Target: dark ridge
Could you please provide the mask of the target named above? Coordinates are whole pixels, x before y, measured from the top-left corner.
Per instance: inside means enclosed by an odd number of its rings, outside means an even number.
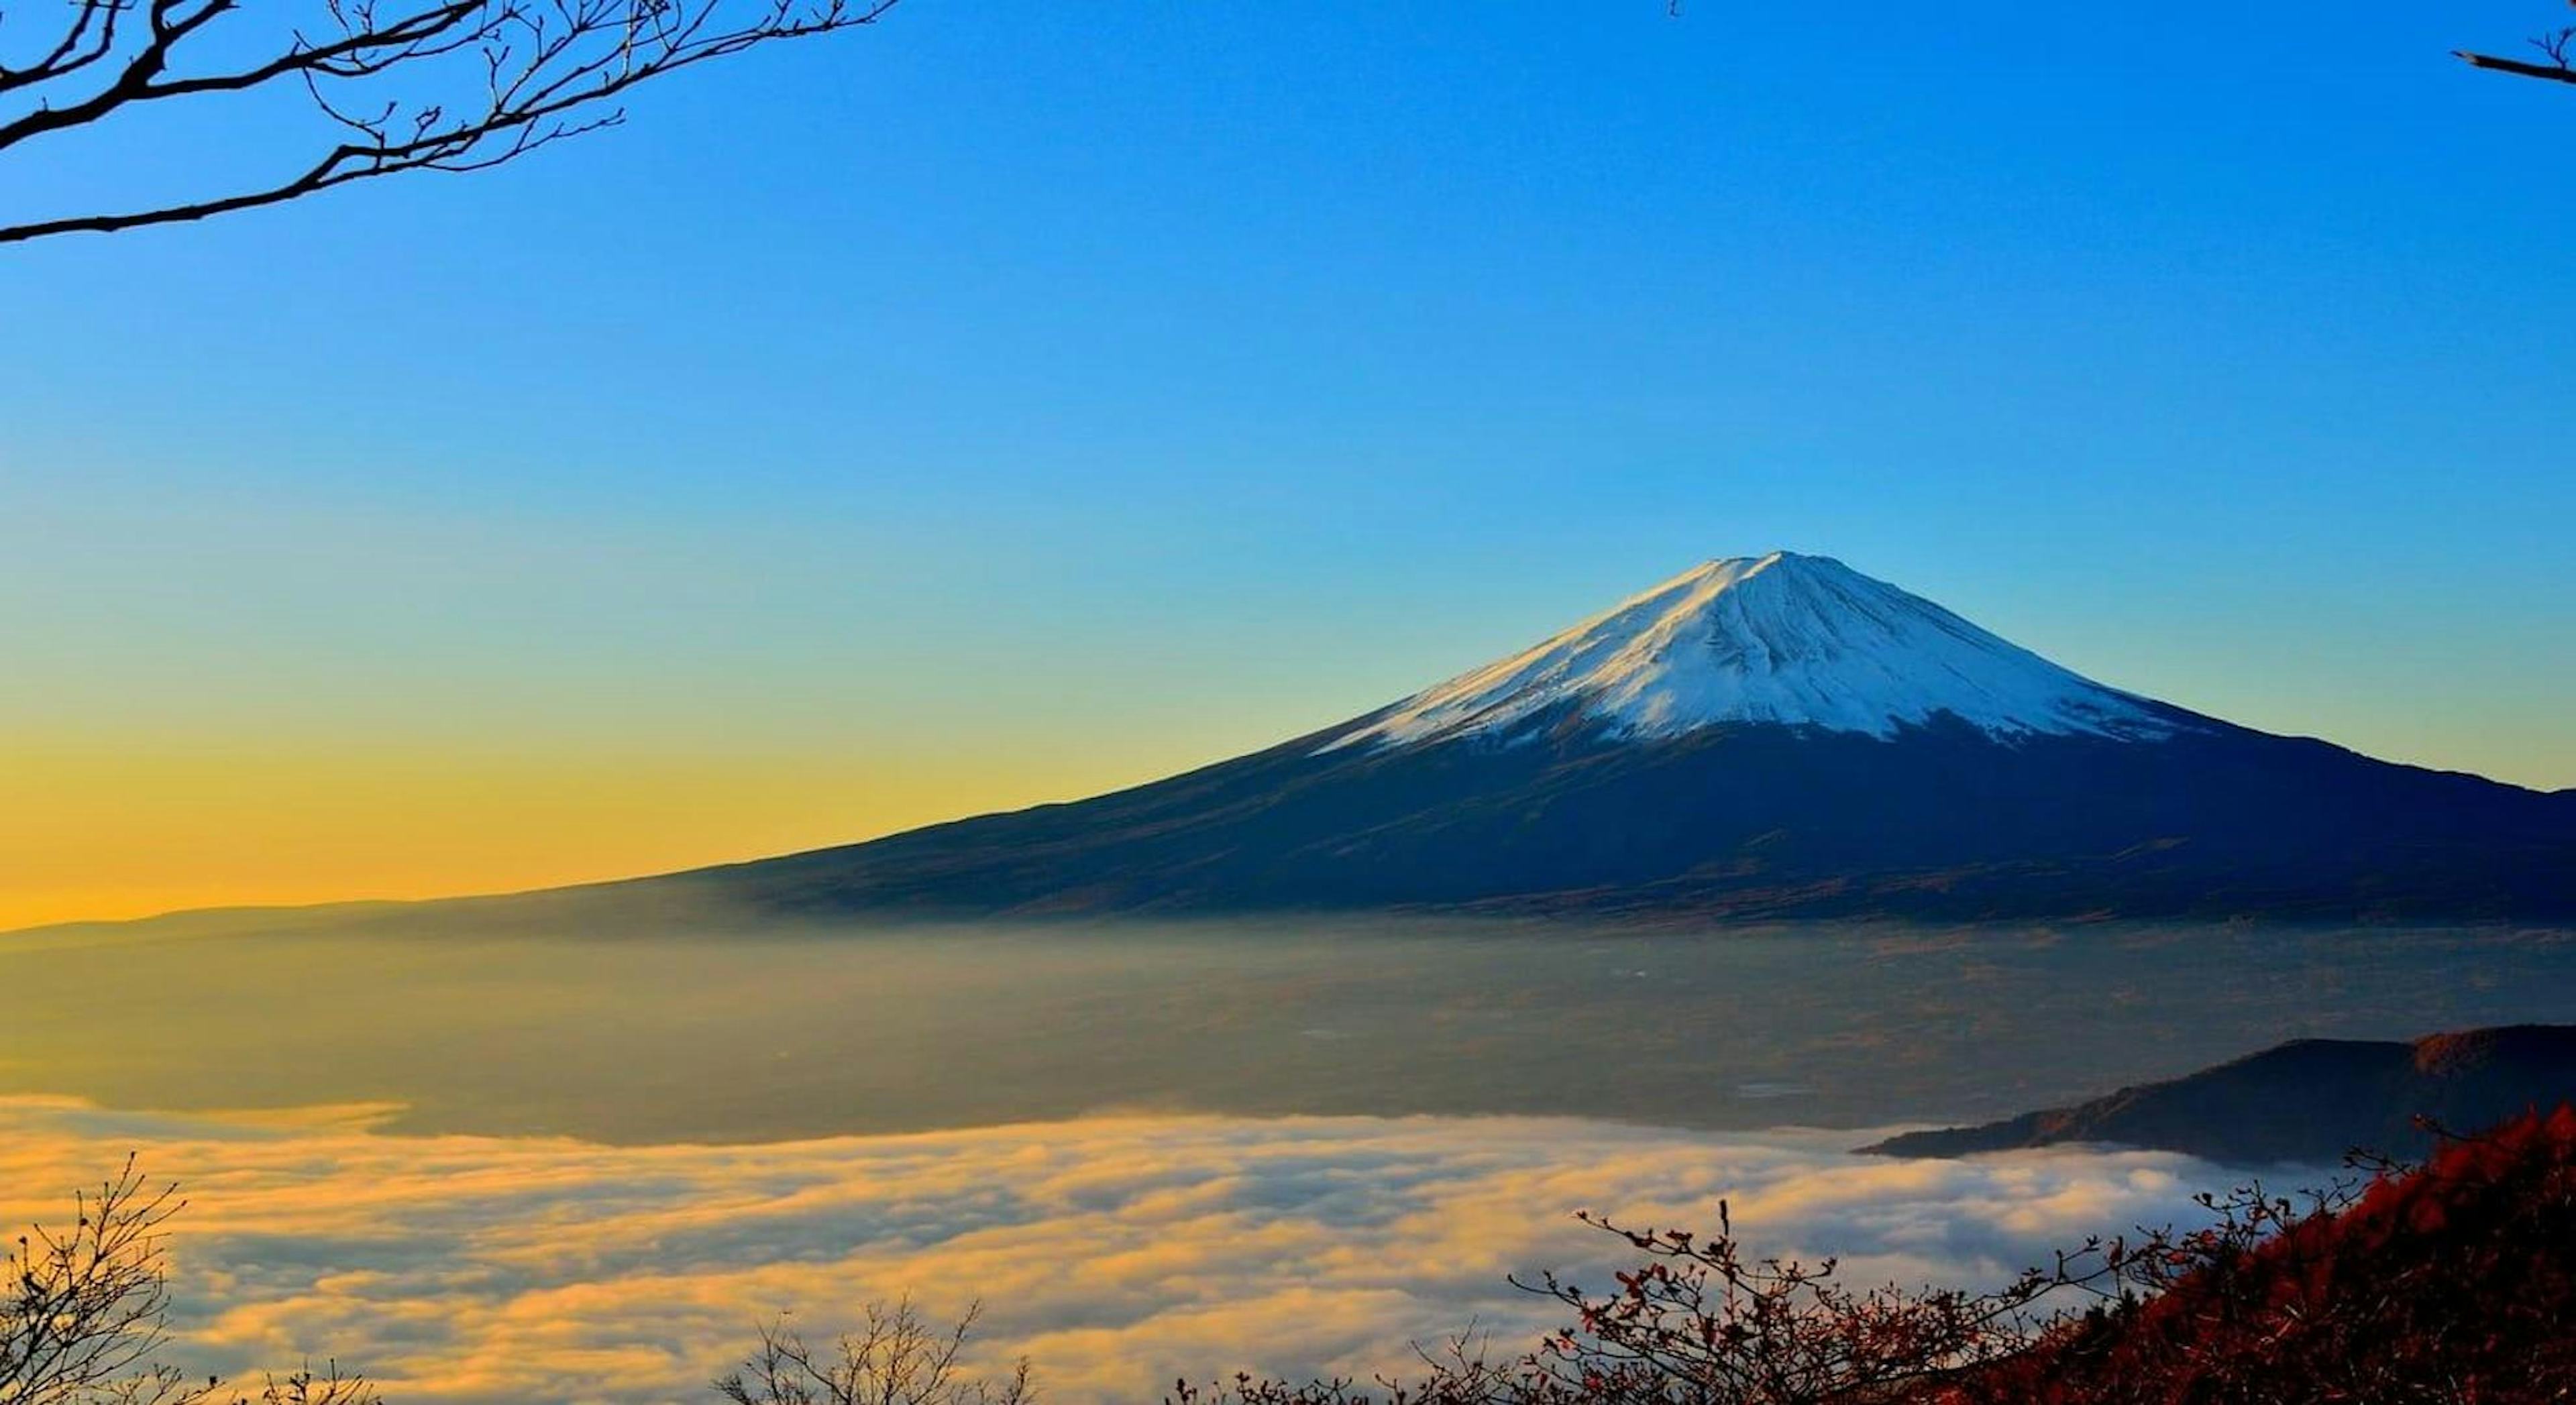
[[[1860,1150],[1899,1157],[1948,1157],[2064,1143],[2105,1143],[2179,1152],[2225,1162],[2333,1164],[2356,1148],[2411,1158],[2429,1149],[2434,1139],[2416,1120],[2466,1134],[2533,1110],[2576,1100],[2576,1025],[2522,1025],[2432,1035],[2412,1042],[2302,1039],[2172,1080],[2131,1087],[2072,1107],[2035,1112],[1981,1126],[1906,1133]]]

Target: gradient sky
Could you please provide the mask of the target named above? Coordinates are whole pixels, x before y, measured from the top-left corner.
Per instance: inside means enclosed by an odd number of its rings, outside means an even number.
[[[2576,785],[2576,396],[2576,193],[2555,166],[2576,127],[2576,92],[2466,71],[2447,48],[2509,45],[2559,14],[2538,0],[2153,7],[1594,5],[1443,3],[1367,8],[909,0],[879,29],[723,64],[642,92],[628,127],[481,177],[397,180],[212,224],[12,248],[0,268],[0,925],[214,903],[491,890],[739,858],[1149,778],[1351,715],[1532,639],[1706,557],[1785,547],[1841,556],[2096,677],[2248,723],[2541,786]],[[212,127],[113,134],[0,168],[0,209],[51,208],[242,159],[289,116],[253,108]]]

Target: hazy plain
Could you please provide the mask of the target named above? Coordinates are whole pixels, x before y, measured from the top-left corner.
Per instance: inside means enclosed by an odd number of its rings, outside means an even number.
[[[968,1127],[1109,1112],[1582,1116],[1684,1128],[1853,1127],[1991,1116],[2188,1070],[2295,1036],[2399,1037],[2473,1024],[2576,1018],[2576,936],[2549,931],[2231,930],[2093,926],[1977,931],[1802,927],[1693,931],[1449,922],[1273,922],[1024,927],[787,928],[713,916],[463,922],[444,908],[318,921],[307,916],[48,931],[1,938],[0,1093],[66,1094],[114,1107],[178,1110],[386,1103],[392,1131],[570,1135],[614,1142],[735,1141]]]

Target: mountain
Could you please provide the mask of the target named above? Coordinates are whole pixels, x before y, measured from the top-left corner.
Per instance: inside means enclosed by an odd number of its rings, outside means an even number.
[[[1709,562],[1530,648],[1398,703],[1329,743],[1325,749],[1417,746],[1471,736],[1505,740],[1562,711],[1625,740],[1668,738],[1729,722],[1805,727],[1887,738],[1947,715],[1995,737],[2047,734],[2159,738],[2189,724],[2183,715],[2086,680],[1988,633],[1933,604],[1828,559],[1776,554]]]
[[[1782,552],[1706,563],[1519,653],[1352,720],[1258,753],[1098,798],[933,826],[867,843],[647,881],[788,914],[1076,914],[1428,907],[1484,911],[1931,918],[2246,917],[2343,921],[2576,918],[2576,798],[2376,761],[2322,742],[2267,735],[2090,681],[1839,561]]]
[[[2456,1133],[2472,1133],[2532,1110],[2545,1113],[2576,1098],[2576,1026],[2524,1025],[2436,1035],[2409,1042],[2302,1039],[2174,1080],[2133,1087],[2087,1102],[1980,1126],[1903,1134],[1861,1150],[1900,1157],[1948,1157],[2061,1143],[2110,1143],[2181,1152],[2219,1161],[2333,1163],[2355,1148],[2411,1157],[2429,1149],[2432,1139],[2412,1121],[2421,1115]]]

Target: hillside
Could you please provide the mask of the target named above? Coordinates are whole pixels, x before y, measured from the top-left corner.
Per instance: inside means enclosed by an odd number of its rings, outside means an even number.
[[[2414,1122],[2419,1116],[2456,1131],[2483,1128],[2525,1112],[2576,1099],[2576,1026],[2528,1025],[2439,1034],[2408,1042],[2301,1039],[2180,1078],[2120,1090],[2105,1097],[1984,1125],[1903,1134],[1863,1150],[1899,1157],[1947,1157],[2066,1143],[2107,1143],[2174,1151],[2231,1163],[2290,1162],[2331,1165],[2356,1148],[2409,1157],[2428,1149],[2432,1138]]]
[[[1928,1392],[1925,1405],[2122,1405],[2190,1401],[2275,1405],[2415,1401],[2526,1405],[2576,1398],[2576,1173],[2576,1114],[2561,1106],[2553,1116],[2530,1115],[2439,1151],[2421,1169],[2381,1180],[2347,1209],[2300,1218],[2249,1248],[2229,1241],[2191,1255],[2192,1267],[2146,1303],[2069,1322],[2034,1348],[1954,1389]]]

